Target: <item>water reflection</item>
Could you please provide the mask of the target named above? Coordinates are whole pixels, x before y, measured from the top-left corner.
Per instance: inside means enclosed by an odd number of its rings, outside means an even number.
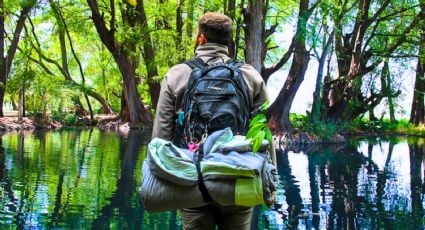
[[[78,229],[182,229],[180,218],[176,212],[168,212],[152,214],[144,211],[138,200],[137,189],[140,184],[142,162],[146,155],[146,148],[150,134],[134,131],[125,136],[120,136],[115,133],[92,130],[77,130],[73,129],[55,132],[13,133],[3,135],[0,140],[0,229],[9,228],[26,229],[30,228],[47,229],[55,228]],[[375,140],[354,141],[346,146],[315,146],[303,149],[282,150],[277,154],[278,168],[280,179],[277,204],[273,208],[257,207],[253,221],[253,229],[387,229],[398,228],[424,229],[424,196],[425,192],[424,173],[424,157],[425,147],[422,139],[403,140]]]
[[[383,141],[379,140],[357,141],[341,148],[341,146],[317,146],[307,149],[291,151],[281,151],[278,155],[278,164],[282,185],[282,194],[278,204],[271,210],[263,211],[271,229],[290,229],[294,228],[309,229],[395,229],[424,229],[424,196],[425,192],[424,173],[424,145],[420,143],[409,143],[405,140],[400,141],[390,140]],[[278,213],[284,219],[280,223],[275,220]]]

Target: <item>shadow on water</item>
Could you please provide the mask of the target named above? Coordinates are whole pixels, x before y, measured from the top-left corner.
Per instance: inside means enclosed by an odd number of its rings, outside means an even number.
[[[150,134],[132,130],[127,136],[120,136],[115,133],[98,131],[98,129],[73,129],[53,132],[49,131],[38,131],[30,134],[12,133],[1,136],[0,144],[0,229],[63,229],[182,229],[180,218],[176,212],[151,213],[145,212],[139,201],[137,191],[140,184],[142,162],[145,158]],[[424,160],[425,147],[423,139],[407,139],[391,140],[375,139],[373,140],[355,140],[344,146],[315,146],[300,149],[280,150],[277,155],[277,166],[280,180],[276,203],[272,208],[256,207],[253,218],[253,229],[402,229],[408,225],[412,229],[424,229],[424,208],[425,182]]]

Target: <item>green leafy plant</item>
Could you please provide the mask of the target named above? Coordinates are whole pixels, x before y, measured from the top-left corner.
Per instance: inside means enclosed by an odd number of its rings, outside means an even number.
[[[69,126],[75,125],[77,118],[75,114],[67,114],[66,116],[65,114],[64,121],[64,123],[67,125],[71,125]]]
[[[250,139],[250,142],[253,147],[253,153],[257,152],[260,148],[264,139],[266,139],[271,145],[272,141],[272,134],[267,122],[267,118],[264,112],[268,105],[268,102],[265,102],[261,107],[259,113],[250,121],[249,128],[248,132],[246,136],[247,139]]]

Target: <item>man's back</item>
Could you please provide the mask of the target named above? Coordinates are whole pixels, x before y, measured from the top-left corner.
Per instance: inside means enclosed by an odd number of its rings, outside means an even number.
[[[173,140],[176,129],[175,131],[175,122],[177,118],[177,114],[181,108],[183,95],[186,89],[189,78],[191,74],[192,70],[187,64],[179,64],[174,66],[169,70],[164,79],[162,84],[160,97],[159,99],[152,137],[157,137],[168,140]],[[251,111],[262,105],[268,98],[265,84],[258,72],[249,64],[245,64],[240,67],[240,69],[249,89],[249,102],[252,106]],[[212,43],[208,43],[198,47],[194,56],[200,58],[206,62],[212,64],[229,60],[227,47],[223,45]],[[213,57],[218,57],[216,58],[210,59]]]

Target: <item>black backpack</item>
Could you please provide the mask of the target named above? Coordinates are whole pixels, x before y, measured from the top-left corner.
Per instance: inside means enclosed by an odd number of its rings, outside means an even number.
[[[177,119],[175,143],[180,147],[191,148],[190,145],[199,143],[214,131],[230,127],[234,134],[244,135],[247,130],[249,122],[251,106],[249,98],[249,89],[239,68],[244,64],[233,60],[225,62],[208,65],[200,57],[186,62],[192,68],[192,72],[182,100],[182,112],[180,112]]]

